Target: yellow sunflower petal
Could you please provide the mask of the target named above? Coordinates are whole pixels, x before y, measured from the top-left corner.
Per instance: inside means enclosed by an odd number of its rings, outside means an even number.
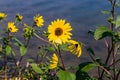
[[[5,19],[7,15],[5,13],[1,12],[0,13],[0,20]]]
[[[49,69],[53,69],[57,67],[58,63],[58,58],[56,54],[54,53],[50,62],[50,64]]]
[[[37,27],[42,27],[44,24],[43,25],[44,21],[43,16],[42,16],[39,14],[38,14],[34,17],[34,21]]]
[[[16,27],[14,22],[8,22],[8,29],[10,32],[14,32],[13,33],[18,31],[18,28]]]
[[[67,41],[71,44],[67,47],[69,48],[71,53],[75,55],[77,55],[77,57],[80,57],[82,53],[82,49],[80,44],[76,41],[72,40]]]
[[[67,42],[69,38],[70,40],[72,33],[70,32],[72,29],[69,23],[64,23],[67,21],[60,19],[58,19],[52,22],[51,23],[48,27],[49,36],[48,37],[49,41],[53,42],[54,43],[61,44]]]

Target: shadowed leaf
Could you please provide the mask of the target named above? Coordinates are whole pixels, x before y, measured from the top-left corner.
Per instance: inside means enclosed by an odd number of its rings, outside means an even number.
[[[59,70],[57,75],[59,79],[60,80],[76,80],[76,78],[74,74],[67,71],[60,70],[60,72]]]
[[[40,74],[41,72],[42,74],[42,70],[36,65],[38,64],[33,63],[31,64],[30,65],[35,72]]]
[[[118,17],[117,15],[116,23],[116,27],[115,25],[116,28],[120,27],[120,15]]]
[[[98,40],[102,39],[108,36],[113,36],[113,32],[106,27],[104,26],[99,26],[96,30],[94,36],[95,39]]]

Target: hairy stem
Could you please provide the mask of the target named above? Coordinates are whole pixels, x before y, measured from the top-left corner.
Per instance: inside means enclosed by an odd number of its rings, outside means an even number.
[[[111,40],[112,42],[112,60],[113,58],[112,62],[115,63],[115,55],[114,50],[115,46],[114,42],[114,38],[112,36]],[[115,8],[116,0],[114,0],[112,5],[111,16],[114,22],[115,11]],[[116,80],[115,68],[115,64],[114,63],[113,68],[114,80]],[[113,32],[114,26],[114,24],[112,23],[110,23],[110,27]]]
[[[63,59],[61,53],[59,46],[58,47],[58,53],[61,60],[62,66],[65,71],[65,67]]]
[[[111,53],[112,55],[112,62],[115,63],[115,56],[114,50],[115,46],[114,42],[114,38],[112,36],[111,41],[111,49],[109,50],[110,47],[108,47],[108,55],[106,59],[105,64],[107,64],[109,60]],[[109,0],[112,6],[111,9],[111,18],[112,20],[110,22],[110,30],[113,31],[114,31],[114,24],[111,22],[114,21],[115,11],[116,0]],[[115,77],[115,64],[113,66],[113,73],[114,75],[113,80],[117,79]],[[101,80],[105,71],[103,70],[101,74],[100,78]]]
[[[105,68],[102,66],[98,66],[105,71],[108,75],[110,75],[112,80],[114,80],[114,78],[110,72]],[[101,79],[100,78],[100,80],[101,80]]]

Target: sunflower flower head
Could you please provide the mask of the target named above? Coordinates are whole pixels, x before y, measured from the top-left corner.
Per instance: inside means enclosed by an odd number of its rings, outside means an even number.
[[[5,13],[1,12],[0,13],[0,20],[1,20],[5,19],[7,15]]]
[[[67,47],[69,48],[71,53],[75,55],[77,55],[77,57],[80,57],[82,53],[82,51],[81,44],[76,41],[72,40],[67,41],[71,44]]]
[[[42,16],[38,14],[34,17],[34,22],[37,27],[42,27],[44,24],[43,25],[44,21],[43,16]]]
[[[51,60],[50,59],[50,64],[49,69],[53,69],[57,67],[58,63],[58,58],[56,54],[54,53]]]
[[[18,14],[16,15],[16,19],[18,22],[22,21],[23,17],[22,15]]]
[[[13,33],[18,31],[18,28],[16,27],[14,22],[8,22],[8,30]]]
[[[70,23],[64,23],[67,21],[60,19],[58,19],[52,22],[51,23],[48,27],[48,33],[49,33],[48,37],[49,41],[52,41],[54,43],[60,44],[64,43],[68,41],[68,39],[70,39],[72,34],[70,32],[72,29],[70,25]]]
[[[24,28],[23,29],[24,33],[23,36],[27,39],[28,38],[32,38],[35,30],[34,29],[34,28],[26,24],[24,24]]]

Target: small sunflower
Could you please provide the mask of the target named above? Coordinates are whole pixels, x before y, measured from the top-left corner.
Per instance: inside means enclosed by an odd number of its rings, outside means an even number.
[[[56,54],[54,53],[50,62],[50,64],[49,69],[53,69],[57,67],[58,63],[58,58]]]
[[[48,31],[49,35],[48,37],[49,41],[53,41],[51,42],[60,44],[64,43],[68,41],[68,39],[70,39],[72,34],[70,32],[72,29],[70,25],[70,23],[64,23],[67,21],[60,19],[58,19],[52,22],[51,23],[48,27]]]
[[[23,27],[24,34],[23,34],[25,38],[32,38],[35,30],[34,29],[34,28],[24,23],[24,29]]]
[[[13,33],[18,31],[18,29],[15,25],[14,22],[8,22],[8,29],[10,32],[14,32]]]
[[[34,17],[34,20],[35,24],[38,28],[39,27],[43,26],[44,21],[43,16],[42,16],[38,14]]]
[[[22,15],[18,14],[16,16],[16,20],[18,21],[22,21],[23,17]]]
[[[70,52],[76,55],[78,56],[76,57],[80,57],[82,52],[81,44],[76,41],[72,40],[67,41],[71,44],[67,47],[70,49]]]
[[[0,13],[0,20],[4,19],[4,17],[5,19],[7,15],[5,13],[1,12]]]

